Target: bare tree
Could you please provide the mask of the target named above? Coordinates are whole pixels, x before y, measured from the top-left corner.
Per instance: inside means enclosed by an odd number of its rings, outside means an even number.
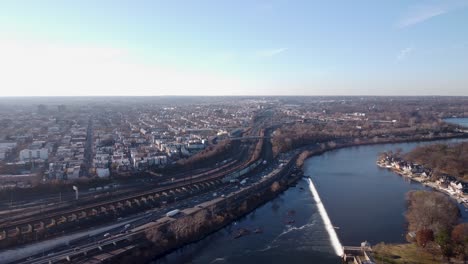
[[[417,231],[425,229],[429,229],[437,233],[443,230],[450,230],[458,222],[459,211],[458,207],[445,195],[440,193],[424,191],[415,191],[408,193],[408,209],[406,214],[406,218],[409,224],[409,231]]]

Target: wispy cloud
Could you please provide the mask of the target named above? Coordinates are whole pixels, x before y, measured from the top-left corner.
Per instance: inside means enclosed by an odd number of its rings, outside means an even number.
[[[274,49],[266,49],[255,52],[258,57],[272,57],[284,52],[288,50],[287,48],[278,48]]]
[[[448,12],[449,11],[441,7],[433,6],[424,6],[426,7],[422,7],[414,8],[414,10],[401,19],[398,23],[398,27],[402,28],[411,26],[422,22],[434,17],[444,14]]]
[[[396,59],[398,61],[402,61],[406,59],[413,51],[413,48],[412,47],[408,47],[406,48],[405,48],[399,51],[399,52]]]
[[[468,6],[468,2],[460,0],[447,0],[445,1],[432,2],[432,4],[418,5],[410,6],[407,11],[405,15],[400,18],[397,22],[397,27],[404,28],[412,26],[421,23],[430,19],[447,13],[454,10]]]

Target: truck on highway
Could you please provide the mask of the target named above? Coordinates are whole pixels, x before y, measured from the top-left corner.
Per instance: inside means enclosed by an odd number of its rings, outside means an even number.
[[[167,217],[172,217],[178,214],[179,212],[180,214],[180,210],[179,209],[175,209],[175,210],[170,211],[167,213],[166,214]]]
[[[242,185],[246,184],[247,180],[248,179],[245,179],[241,181],[240,184]]]

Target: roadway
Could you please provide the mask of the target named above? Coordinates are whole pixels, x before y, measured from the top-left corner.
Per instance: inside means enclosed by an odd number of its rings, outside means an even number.
[[[40,251],[36,254],[31,255],[12,263],[46,263],[66,260],[67,256],[73,256],[74,263],[76,258],[87,258],[86,253],[100,248],[104,249],[107,246],[116,244],[128,239],[133,235],[132,229],[158,220],[165,216],[166,212],[176,209],[184,210],[183,209],[195,207],[198,205],[211,200],[216,197],[225,196],[237,191],[241,188],[246,188],[259,181],[261,178],[266,176],[280,166],[280,162],[276,160],[268,164],[259,172],[247,174],[246,183],[242,185],[238,183],[227,183],[220,187],[203,194],[187,198],[162,207],[149,210],[139,214],[136,217],[120,219],[120,224],[114,224],[113,228],[104,230],[101,232],[91,235],[85,235],[79,238],[74,239],[71,243],[62,245],[50,250]]]
[[[164,216],[169,211],[176,209],[181,209],[194,207],[199,204],[211,200],[216,196],[225,196],[239,189],[240,185],[231,183],[225,183],[213,190],[193,196],[189,195],[173,202],[138,214],[119,220],[123,221],[117,224],[107,225],[111,227],[106,229],[101,232],[95,233],[91,233],[75,239],[70,243],[64,245],[56,246],[52,250],[48,250],[40,246],[42,242],[35,244],[36,248],[43,251],[35,254],[30,254],[17,263],[47,263],[51,261],[63,260],[63,256],[84,254],[93,248],[100,247],[109,243],[115,244],[115,242],[119,242],[123,239],[126,239],[132,235],[130,228],[134,228],[157,220]],[[200,174],[199,179],[195,176],[190,176],[190,182],[199,180],[206,180],[206,178],[219,178],[224,176],[237,169],[241,168],[243,164],[238,165],[237,162],[232,162],[232,168],[223,171],[214,175],[210,175],[209,171]],[[244,186],[248,186],[266,175],[279,165],[276,160],[266,165],[262,173],[257,173],[250,178]],[[172,181],[170,184],[173,188],[183,187],[187,178],[179,179],[175,183],[176,187]],[[250,135],[258,134],[259,127],[255,127],[250,131]],[[269,151],[266,152],[271,152],[271,146],[269,146]],[[262,151],[262,157],[266,153]],[[164,188],[159,191],[168,190]],[[245,154],[244,158],[249,158]]]

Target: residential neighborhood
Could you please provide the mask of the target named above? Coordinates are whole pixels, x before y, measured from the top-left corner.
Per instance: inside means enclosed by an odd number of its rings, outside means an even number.
[[[422,165],[407,161],[402,158],[392,154],[383,153],[377,162],[377,165],[384,168],[388,168],[403,176],[422,183],[435,189],[439,190],[448,194],[461,203],[465,203],[468,207],[468,183],[453,176],[446,174],[436,175],[431,168],[427,168]]]

